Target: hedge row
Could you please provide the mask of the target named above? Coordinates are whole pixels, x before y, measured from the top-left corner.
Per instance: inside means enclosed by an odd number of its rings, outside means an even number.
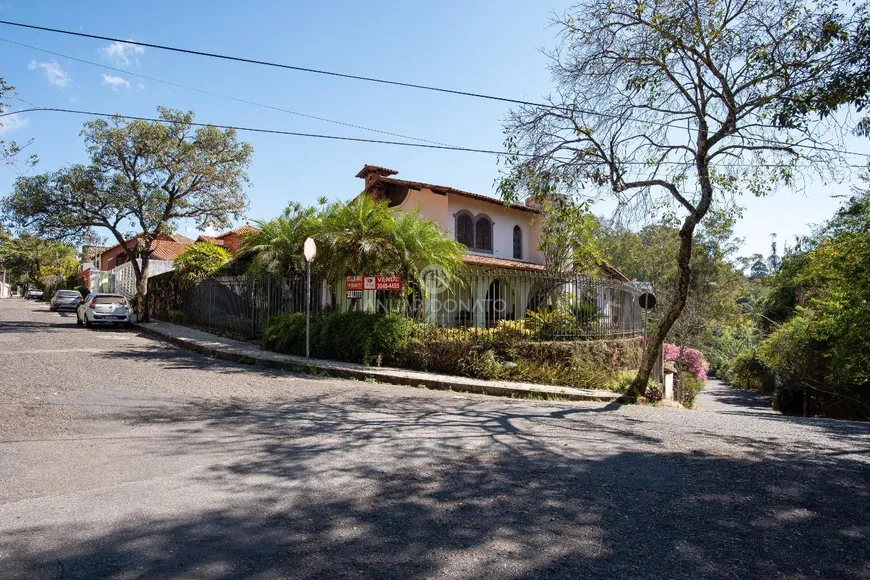
[[[311,318],[311,353],[312,357],[378,365],[382,364],[417,370],[487,379],[503,379],[582,388],[608,388],[621,391],[626,390],[642,360],[642,343],[640,339],[578,342],[533,342],[516,322],[504,322],[494,329],[483,330],[440,329],[416,323],[400,316],[357,312],[350,312]],[[272,317],[265,330],[261,345],[267,349],[288,354],[305,355],[305,315],[288,313]]]
[[[405,318],[392,315],[383,315],[365,312],[349,312],[311,318],[310,339],[311,357],[376,365],[392,363],[395,350],[408,338],[413,323]],[[273,317],[266,326],[262,340],[263,348],[279,352],[301,356],[305,354],[306,323],[304,313],[283,313]]]

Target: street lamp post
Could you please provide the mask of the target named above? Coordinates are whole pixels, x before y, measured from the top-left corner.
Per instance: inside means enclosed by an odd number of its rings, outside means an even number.
[[[304,245],[303,252],[306,262],[306,351],[306,359],[310,358],[310,314],[311,292],[311,264],[316,254],[316,245],[313,239],[310,237],[305,240]]]

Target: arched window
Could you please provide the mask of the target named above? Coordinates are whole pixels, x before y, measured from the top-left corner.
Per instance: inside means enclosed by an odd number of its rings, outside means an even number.
[[[484,251],[493,252],[493,224],[489,217],[485,215],[481,215],[476,218],[475,223],[475,249]]]
[[[513,232],[513,258],[519,260],[523,259],[522,238],[522,230],[519,225],[515,225]]]
[[[474,248],[474,227],[473,218],[471,214],[467,212],[461,212],[456,215],[455,232],[456,241],[470,248]]]

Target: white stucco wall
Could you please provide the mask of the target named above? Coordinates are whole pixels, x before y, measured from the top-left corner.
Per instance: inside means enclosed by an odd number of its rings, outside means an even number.
[[[485,213],[493,222],[493,252],[470,252],[504,259],[513,259],[513,227],[518,224],[523,232],[523,261],[543,265],[543,256],[538,249],[540,233],[539,220],[541,215],[507,207],[499,203],[491,203],[458,195],[445,195],[437,194],[427,189],[422,190],[410,190],[405,200],[394,209],[401,211],[410,211],[415,207],[419,208],[422,216],[436,222],[455,239],[455,215],[462,210],[471,212],[475,216]]]
[[[493,221],[493,252],[472,252],[504,259],[513,259],[513,230],[515,225],[519,225],[523,232],[523,256],[522,261],[539,264],[543,264],[543,255],[538,251],[539,235],[539,215],[524,211],[507,207],[499,203],[492,203],[456,195],[447,195],[448,230],[455,238],[455,215],[462,210],[470,211],[475,217],[481,214],[488,216]]]
[[[422,217],[434,221],[439,224],[442,230],[448,230],[448,200],[447,196],[434,193],[430,190],[426,189],[422,190],[415,190],[411,189],[403,202],[393,208],[402,211],[411,211],[415,208],[419,208]]]

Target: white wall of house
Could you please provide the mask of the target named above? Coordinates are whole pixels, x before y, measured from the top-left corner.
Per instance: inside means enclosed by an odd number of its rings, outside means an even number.
[[[401,211],[409,211],[419,207],[422,217],[435,221],[455,239],[455,218],[458,213],[464,210],[476,216],[483,214],[489,217],[493,223],[493,252],[481,252],[471,249],[470,252],[510,260],[514,259],[513,246],[513,227],[519,225],[523,233],[522,240],[523,252],[522,261],[537,264],[544,264],[543,254],[538,250],[540,235],[540,215],[494,203],[458,195],[439,195],[427,189],[410,191],[405,200],[394,208]]]
[[[487,215],[493,222],[493,253],[471,250],[471,252],[510,260],[514,259],[513,250],[513,236],[514,226],[519,225],[523,233],[522,239],[523,253],[522,261],[538,264],[543,264],[543,257],[538,249],[539,237],[539,226],[538,221],[539,215],[505,206],[499,203],[491,203],[462,196],[448,194],[448,230],[455,239],[455,216],[463,210],[468,211],[476,217],[480,215]]]

